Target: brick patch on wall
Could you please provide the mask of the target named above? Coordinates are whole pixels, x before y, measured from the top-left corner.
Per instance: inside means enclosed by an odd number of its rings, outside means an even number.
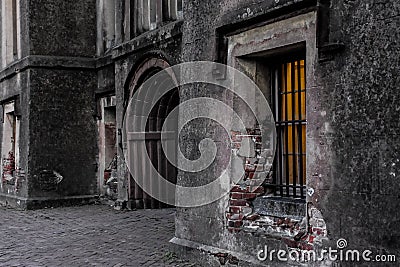
[[[3,161],[3,168],[2,179],[3,183],[13,184],[15,181],[14,182],[15,163],[15,157],[12,151],[11,150],[8,154],[7,158],[4,158]]]
[[[231,131],[231,137],[232,143],[231,148],[234,155],[242,159],[244,171],[244,176],[237,185],[232,188],[230,194],[229,207],[226,215],[228,220],[228,228],[230,232],[237,232],[241,230],[245,219],[253,213],[251,202],[257,197],[266,193],[265,188],[261,185],[267,178],[268,172],[272,163],[272,157],[271,157],[268,149],[262,149],[261,136],[261,130],[257,127],[253,129],[247,129],[247,133],[243,133],[236,131]],[[242,145],[245,141],[249,141],[250,146],[247,152],[248,156],[242,156],[241,151]]]
[[[248,233],[272,236],[281,240],[291,249],[310,250],[314,249],[314,244],[319,243],[326,238],[327,234],[326,225],[323,219],[321,212],[310,204],[308,208],[308,224],[305,217],[300,219],[261,215],[254,212],[252,203],[254,199],[260,196],[273,196],[274,189],[264,185],[272,184],[272,176],[270,171],[273,161],[272,149],[262,149],[261,131],[257,128],[253,129],[247,129],[246,133],[231,131],[231,137],[232,143],[231,148],[234,156],[242,158],[243,163],[244,175],[237,185],[233,186],[230,192],[229,203],[226,214],[228,231],[232,233],[243,231]],[[249,153],[245,156],[241,155],[241,150],[243,142],[247,137],[251,143]]]

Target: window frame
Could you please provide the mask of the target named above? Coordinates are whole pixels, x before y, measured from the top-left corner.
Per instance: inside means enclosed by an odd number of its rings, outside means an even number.
[[[19,53],[20,25],[19,18],[20,12],[19,1],[13,0],[4,0],[0,3],[1,7],[1,12],[0,16],[1,22],[1,51],[2,66],[3,68],[15,61],[19,57],[18,53]]]
[[[181,19],[183,18],[182,12],[183,0],[129,0],[129,7],[128,14],[126,16],[130,21],[130,40],[146,32],[151,31],[158,28],[162,26],[163,24]]]
[[[1,170],[2,182],[5,182],[5,177],[4,160],[10,160],[10,158],[6,158],[11,151],[14,158],[13,169],[7,171],[11,171],[11,177],[15,178],[15,173],[19,168],[19,157],[20,150],[19,152],[20,132],[20,121],[15,111],[15,103],[14,101],[5,103],[3,105],[3,118],[2,127],[1,160]],[[8,124],[12,127],[6,127],[7,123],[9,122],[9,118],[12,118],[12,122]],[[10,148],[8,151],[5,151],[5,147]],[[11,138],[11,140],[6,140],[7,136]],[[9,131],[7,135],[5,135],[5,131]]]
[[[223,34],[224,42],[227,51],[223,53],[225,55],[227,65],[243,71],[247,74],[255,81],[258,79],[254,69],[254,62],[255,58],[263,59],[266,70],[266,76],[262,82],[270,82],[271,74],[267,63],[273,63],[273,59],[281,59],[298,52],[302,50],[305,54],[306,63],[305,70],[307,89],[307,95],[306,100],[308,125],[306,131],[306,176],[305,199],[298,198],[298,199],[276,196],[273,187],[266,188],[264,195],[257,197],[279,203],[287,201],[303,203],[302,205],[314,198],[311,192],[320,185],[312,174],[319,170],[321,160],[315,152],[309,149],[319,144],[318,138],[314,138],[316,132],[316,128],[321,127],[319,117],[316,117],[316,110],[315,102],[318,98],[316,90],[316,80],[314,76],[316,62],[318,61],[318,51],[316,41],[316,28],[317,16],[315,11],[310,11],[290,17],[283,17],[270,21],[252,26],[247,25],[242,28],[236,29],[232,32],[227,32]],[[265,184],[269,183],[273,185],[272,177],[268,175],[265,180]],[[291,215],[282,213],[283,217]]]
[[[306,102],[307,89],[306,76],[306,62],[305,51],[289,53],[275,61],[270,67],[270,93],[271,91],[270,103],[274,116],[277,134],[277,143],[272,172],[272,182],[266,185],[275,187],[274,196],[305,199],[306,183],[307,183],[306,174],[307,165],[306,164],[307,150],[306,139],[307,115],[306,111],[307,107]],[[287,70],[289,64],[291,64],[290,91],[288,90],[289,86],[288,82],[289,78]],[[287,158],[291,155],[292,159],[291,164]],[[303,61],[303,71],[301,69],[301,61]],[[285,101],[279,96],[285,95]],[[304,103],[304,119],[303,117],[303,101]],[[288,100],[289,94],[293,99]],[[304,72],[303,78],[299,74]],[[304,86],[301,79],[304,78]],[[283,78],[286,82],[283,86]],[[292,115],[288,113],[291,109]],[[302,95],[304,92],[304,102]],[[291,133],[291,141],[289,136]],[[291,151],[289,148],[291,143]],[[297,83],[297,90],[295,89]]]

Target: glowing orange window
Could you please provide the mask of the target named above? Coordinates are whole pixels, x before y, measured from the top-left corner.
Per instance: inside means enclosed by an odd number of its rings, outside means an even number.
[[[284,62],[278,65],[274,70],[273,89],[274,87],[274,109],[277,133],[277,139],[278,143],[274,169],[274,183],[277,189],[276,192],[280,196],[305,198],[306,170],[306,94],[305,59],[298,59]]]

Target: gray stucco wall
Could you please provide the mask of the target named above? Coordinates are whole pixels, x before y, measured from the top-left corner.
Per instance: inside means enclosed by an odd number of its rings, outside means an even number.
[[[307,134],[308,153],[311,157],[307,164],[308,183],[315,191],[306,201],[319,210],[327,224],[329,242],[323,243],[335,248],[338,238],[345,238],[351,248],[369,249],[376,251],[382,249],[388,253],[399,255],[399,242],[397,237],[396,222],[399,216],[398,203],[398,192],[400,188],[397,179],[399,169],[398,154],[399,139],[397,132],[399,128],[398,111],[400,106],[398,90],[399,82],[398,72],[399,64],[399,16],[400,4],[395,1],[380,2],[372,1],[332,1],[329,21],[330,43],[344,43],[345,50],[334,54],[331,60],[317,63],[315,67],[315,87],[309,88],[307,104],[309,119]],[[183,40],[183,61],[218,59],[216,44],[216,29],[250,27],[261,21],[272,21],[278,16],[294,16],[305,6],[314,7],[314,1],[185,1]],[[244,233],[228,234],[224,209],[228,200],[224,199],[204,207],[189,209],[178,209],[176,223],[176,237],[252,255],[265,244],[275,248],[286,248],[285,243],[267,236],[256,237]],[[185,89],[181,96],[183,101],[195,97],[199,92],[198,86]],[[208,175],[199,175],[193,178],[199,183],[212,180],[215,175],[211,169]],[[180,172],[180,183],[187,185],[188,175]],[[196,136],[196,132],[183,132],[183,138]],[[242,21],[242,24],[233,24]]]
[[[55,0],[30,0],[28,12],[29,24],[29,34],[30,54],[37,55],[67,56],[80,57],[94,57],[96,54],[96,0],[71,1]]]
[[[145,34],[130,41],[124,32],[122,0],[116,2],[115,49],[107,52],[108,57],[97,61],[75,61],[76,57],[94,58],[96,54],[96,1],[21,0],[21,12],[24,18],[21,28],[22,57],[29,55],[41,55],[68,58],[29,58],[1,71],[0,79],[1,101],[5,102],[19,95],[21,119],[21,166],[25,169],[28,181],[16,195],[36,199],[72,197],[96,194],[97,139],[96,126],[96,97],[115,92],[117,99],[117,128],[122,128],[126,92],[131,75],[139,63],[149,57],[162,57],[171,64],[197,60],[224,61],[224,45],[220,46],[221,35],[252,28],[316,9],[317,0],[258,0],[222,1],[198,0],[184,1],[184,20]],[[315,191],[307,197],[308,204],[320,211],[326,223],[329,240],[323,244],[335,247],[337,238],[345,238],[352,248],[380,250],[399,255],[400,245],[397,227],[399,194],[399,118],[399,43],[400,5],[399,1],[355,0],[333,0],[329,9],[330,16],[323,28],[329,30],[330,36],[326,43],[344,43],[344,51],[333,53],[332,58],[315,64],[314,86],[308,89],[307,107],[308,111],[307,152],[310,156],[307,165],[307,185]],[[253,256],[265,244],[275,248],[288,248],[281,240],[267,236],[254,236],[244,232],[230,233],[227,229],[226,211],[228,196],[207,206],[189,209],[178,208],[176,222],[176,237]],[[226,133],[214,123],[202,120],[197,120],[181,133],[182,150],[187,157],[193,159],[199,156],[196,148],[199,141],[205,137],[215,138],[219,149],[219,162],[200,174],[179,173],[178,183],[191,186],[210,182],[223,169],[230,151]],[[180,87],[181,102],[200,96],[211,96],[230,104],[232,99],[222,90],[209,91],[200,85]],[[126,174],[122,151],[119,147],[120,201],[127,201]],[[210,257],[210,264],[216,264],[216,259]]]
[[[30,71],[30,91],[30,126],[29,137],[30,141],[29,150],[29,197],[53,197],[95,195],[97,188],[95,173],[97,165],[96,159],[97,151],[97,142],[94,92],[96,88],[96,73],[87,71],[45,70],[35,69]],[[42,183],[53,183],[54,178],[43,173],[45,170],[59,173],[64,179],[53,189],[51,184],[47,185]]]
[[[324,156],[330,158],[330,166],[323,166],[319,172],[323,174],[320,193],[312,199],[324,212],[333,241],[340,237],[348,239],[350,244],[361,247],[381,248],[399,254],[400,245],[396,223],[399,217],[398,200],[400,186],[398,182],[399,162],[399,123],[398,114],[400,96],[398,92],[400,81],[398,74],[400,63],[399,51],[400,47],[398,42],[400,35],[398,28],[400,20],[400,3],[396,1],[338,1],[333,4],[331,23],[333,38],[346,44],[346,51],[334,61],[319,65],[317,71],[320,88],[320,105],[326,112],[325,122],[331,125],[330,130],[324,129],[321,124],[321,132],[314,131],[313,138],[319,138],[323,147],[328,147],[332,154]]]

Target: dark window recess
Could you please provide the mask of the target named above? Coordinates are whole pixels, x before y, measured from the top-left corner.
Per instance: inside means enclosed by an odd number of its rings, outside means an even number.
[[[130,0],[129,5],[130,5],[129,12],[128,16],[130,16],[130,37],[133,38],[143,33],[160,27],[169,22],[182,18],[182,0]]]
[[[18,38],[17,33],[17,5],[16,0],[13,0],[12,3],[12,18],[13,36],[13,55],[16,56],[17,56],[18,51],[17,50],[17,42]]]

